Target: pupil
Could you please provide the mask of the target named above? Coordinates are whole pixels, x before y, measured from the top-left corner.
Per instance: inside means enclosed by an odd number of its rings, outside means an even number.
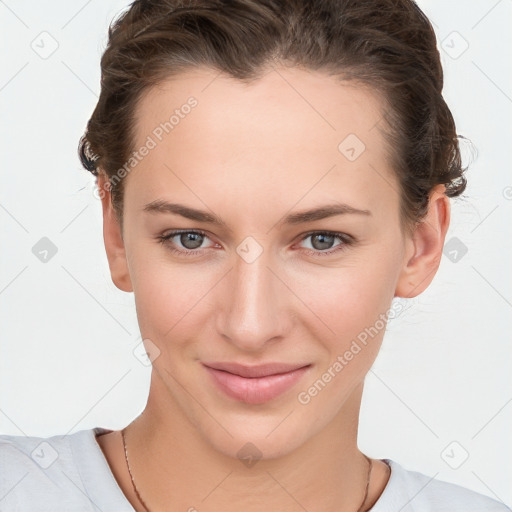
[[[195,249],[201,246],[202,242],[202,235],[197,233],[182,233],[180,239],[181,244],[188,249]]]
[[[180,238],[180,242],[181,242],[183,246],[189,249],[195,249],[201,246],[203,235],[196,233],[183,233]],[[312,243],[313,247],[318,250],[329,249],[331,246],[334,239],[334,235],[319,234],[312,237],[313,242]]]
[[[312,239],[313,240],[312,244],[314,248],[319,250],[323,249],[327,249],[331,248],[331,245],[333,241],[334,237],[333,235],[320,234],[318,235],[314,235]],[[315,240],[320,240],[320,244],[315,244]]]

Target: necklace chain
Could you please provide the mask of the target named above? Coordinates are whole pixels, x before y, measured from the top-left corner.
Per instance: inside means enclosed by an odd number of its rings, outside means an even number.
[[[125,438],[125,433],[123,428],[121,431],[123,445],[126,463],[131,480],[134,491],[139,501],[143,507],[146,512],[150,512],[149,509],[142,498],[136,486],[135,482],[130,466],[128,458],[127,446]],[[372,468],[373,467],[372,460],[364,454],[363,455],[366,459],[368,463],[368,467],[367,480],[366,484],[364,497],[362,502],[357,512],[368,512],[363,510],[363,508],[367,499],[368,495],[370,479]]]
[[[125,434],[124,429],[121,429],[122,438],[125,457],[125,458],[127,465],[128,471],[130,475],[131,480],[134,491],[139,501],[142,505],[144,508],[145,512],[150,512],[147,506],[140,495],[135,483],[131,470],[130,465],[128,459],[127,447],[125,438]]]

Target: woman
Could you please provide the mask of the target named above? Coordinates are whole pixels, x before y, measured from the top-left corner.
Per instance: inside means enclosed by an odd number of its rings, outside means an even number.
[[[335,1],[255,0],[178,2],[169,0],[137,1],[112,25],[103,59],[101,96],[78,148],[82,162],[96,177],[102,203],[105,245],[113,282],[121,290],[134,293],[140,330],[153,369],[147,406],[142,414],[122,430],[95,429],[45,439],[2,436],[2,510],[203,511],[319,510],[324,511],[505,511],[508,507],[478,493],[410,471],[389,459],[370,459],[357,448],[358,419],[365,377],[377,357],[394,297],[415,297],[428,287],[438,268],[450,219],[450,198],[462,193],[466,185],[453,118],[442,96],[443,75],[432,26],[412,0]]]

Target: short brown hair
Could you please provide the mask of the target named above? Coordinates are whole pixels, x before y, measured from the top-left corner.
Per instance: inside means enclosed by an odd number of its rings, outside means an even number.
[[[206,66],[248,83],[259,78],[269,64],[276,63],[325,72],[340,78],[368,86],[385,98],[386,137],[391,161],[401,186],[401,219],[407,224],[419,222],[426,212],[430,192],[437,184],[445,184],[447,196],[452,197],[462,194],[466,185],[454,119],[442,95],[443,73],[433,28],[427,17],[413,0],[187,0],[136,0],[109,26],[107,47],[101,59],[101,91],[99,100],[79,144],[79,156],[84,167],[96,176],[101,172],[109,179],[113,206],[122,227],[123,181],[112,183],[112,177],[129,159],[133,149],[135,119],[133,113],[142,93],[159,82],[195,67]]]

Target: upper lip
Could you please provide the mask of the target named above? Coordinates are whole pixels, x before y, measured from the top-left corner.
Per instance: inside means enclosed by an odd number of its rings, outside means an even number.
[[[293,364],[273,362],[260,365],[248,366],[231,362],[203,362],[204,365],[210,368],[225,371],[240,376],[248,378],[254,378],[286,373],[308,366],[310,364]]]

